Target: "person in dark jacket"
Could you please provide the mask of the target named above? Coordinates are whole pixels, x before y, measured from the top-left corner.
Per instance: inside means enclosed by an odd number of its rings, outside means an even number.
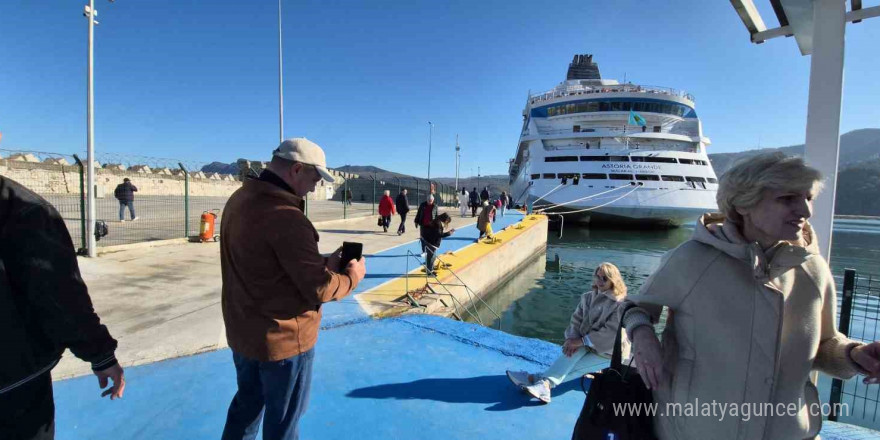
[[[488,189],[488,185],[481,191],[480,195],[481,201],[486,202],[490,201],[489,200],[491,195]]]
[[[438,215],[438,208],[434,200],[433,194],[429,194],[427,201],[421,203],[418,208],[414,221],[416,227],[420,229],[420,241],[423,254],[426,252],[426,248],[424,238],[424,227],[429,226]]]
[[[64,222],[55,208],[44,199],[11,179],[0,176],[0,342],[3,354],[0,358],[0,439],[54,439],[54,404],[52,388],[51,370],[59,361],[65,349],[69,349],[76,357],[90,363],[102,389],[112,380],[112,387],[102,392],[102,396],[110,395],[111,399],[122,398],[125,386],[124,374],[115,357],[117,343],[95,313],[85,284],[81,278],[72,241]]]
[[[476,213],[479,206],[480,206],[479,195],[478,191],[474,186],[469,195],[469,204],[471,208],[472,212],[472,217],[476,217],[477,213]]]
[[[405,233],[405,226],[406,216],[409,210],[409,204],[407,196],[407,189],[405,188],[397,195],[395,202],[395,206],[399,215],[400,215],[401,222],[398,229],[398,235]]]
[[[434,261],[435,255],[441,244],[443,239],[454,233],[456,229],[445,230],[451,221],[451,217],[446,212],[437,216],[429,225],[421,227],[423,244],[426,254],[426,275],[434,275]]]
[[[134,192],[138,191],[137,187],[132,184],[129,178],[124,178],[122,183],[118,185],[114,191],[114,196],[119,202],[119,218],[120,222],[125,222],[124,215],[126,206],[127,206],[131,217],[131,220],[134,221],[138,219],[135,214],[133,203],[134,199]]]

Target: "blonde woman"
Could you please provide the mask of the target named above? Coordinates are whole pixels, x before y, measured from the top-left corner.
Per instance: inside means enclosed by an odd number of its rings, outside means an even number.
[[[532,374],[522,371],[517,372],[507,371],[507,376],[514,384],[545,403],[551,402],[551,388],[558,386],[568,378],[578,378],[587,373],[596,370],[597,360],[593,353],[608,359],[612,355],[615,339],[619,329],[621,306],[627,294],[627,289],[623,281],[619,270],[615,265],[605,262],[595,268],[591,291],[582,295],[577,308],[571,316],[570,324],[564,333],[566,339],[562,348],[562,355],[542,374]],[[629,342],[624,333],[622,340],[622,355],[624,359],[629,358]]]
[[[747,421],[730,413],[707,417],[672,414],[653,417],[657,437],[662,440],[732,439],[771,440],[816,439],[822,423],[819,395],[810,374],[816,370],[844,380],[858,373],[864,374],[866,383],[876,383],[880,373],[880,343],[855,342],[837,331],[835,282],[827,263],[819,253],[816,236],[809,224],[813,200],[821,187],[822,177],[817,170],[806,165],[802,158],[772,152],[741,161],[722,175],[716,197],[721,212],[706,214],[698,221],[691,239],[665,254],[658,270],[645,283],[638,294],[628,299],[639,306],[626,312],[624,324],[633,341],[633,351],[640,375],[660,407],[696,402],[719,402],[734,408],[764,408],[762,414]],[[670,309],[661,345],[651,324],[657,322],[662,305]]]

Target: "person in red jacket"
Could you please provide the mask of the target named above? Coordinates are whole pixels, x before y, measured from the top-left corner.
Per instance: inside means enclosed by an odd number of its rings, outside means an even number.
[[[381,216],[382,220],[381,224],[383,228],[383,232],[387,232],[389,226],[391,222],[391,218],[395,213],[395,205],[394,201],[390,196],[390,190],[385,190],[380,200],[379,205],[379,215]]]

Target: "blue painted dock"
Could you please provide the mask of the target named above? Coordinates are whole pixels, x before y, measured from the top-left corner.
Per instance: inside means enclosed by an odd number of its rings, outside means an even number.
[[[553,402],[544,406],[511,385],[503,372],[507,369],[540,371],[550,364],[561,351],[559,346],[543,341],[515,336],[472,324],[423,315],[376,320],[369,317],[354,300],[325,305],[325,318],[318,341],[309,408],[301,421],[302,439],[390,439],[395,438],[444,439],[568,439],[584,399],[577,379],[554,389]],[[94,376],[86,376],[55,382],[57,439],[219,439],[229,403],[236,390],[235,373],[229,349],[126,368],[127,389],[123,400],[102,399]],[[417,241],[368,256],[368,276],[356,291],[362,292],[403,275],[406,269],[406,249],[419,253]],[[824,439],[880,439],[878,433],[844,425],[826,424]],[[474,242],[477,236],[475,226],[460,228],[452,239],[445,239],[440,252],[459,249]],[[498,219],[496,231],[521,219],[521,214]],[[597,358],[596,370],[607,362]]]

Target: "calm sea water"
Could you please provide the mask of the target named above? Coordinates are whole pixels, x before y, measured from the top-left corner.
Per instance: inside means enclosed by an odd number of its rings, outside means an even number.
[[[528,263],[523,270],[489,296],[486,301],[501,317],[501,329],[508,333],[562,343],[564,330],[581,294],[589,289],[594,268],[601,262],[608,261],[619,267],[630,292],[637,292],[645,280],[658,266],[663,254],[689,238],[693,232],[692,228],[644,231],[631,230],[585,229],[570,227],[564,230],[562,239],[557,238],[557,233],[551,230],[546,253]],[[835,275],[842,276],[844,268],[852,268],[862,272],[880,275],[880,220],[863,220],[847,219],[835,221],[833,237],[831,266]],[[498,320],[485,308],[480,311],[484,324],[498,328]]]

